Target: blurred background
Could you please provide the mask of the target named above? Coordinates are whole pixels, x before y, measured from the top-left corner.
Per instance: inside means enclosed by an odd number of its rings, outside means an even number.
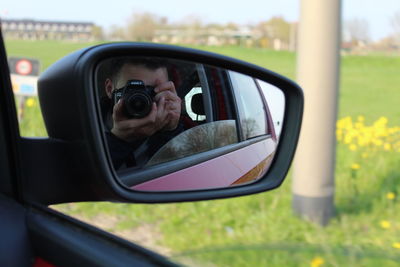
[[[271,192],[233,199],[157,205],[102,203],[72,203],[54,206],[55,209],[166,255],[176,262],[192,266],[375,266],[397,266],[400,261],[400,167],[400,111],[398,103],[400,95],[400,2],[396,0],[373,1],[369,0],[342,0],[340,56],[339,106],[336,127],[335,193],[334,198],[335,214],[328,224],[323,226],[295,215],[292,210],[292,176],[291,171],[281,188]],[[297,59],[298,36],[301,0],[265,1],[250,0],[242,2],[214,1],[205,0],[184,5],[179,1],[113,1],[106,5],[100,5],[93,1],[14,1],[4,2],[0,8],[1,25],[8,56],[15,59],[27,59],[37,64],[37,76],[53,63],[70,52],[95,44],[113,41],[136,41],[175,44],[220,53],[257,64],[295,80]],[[16,75],[13,82],[22,136],[47,136],[41,115],[35,88],[22,88]]]

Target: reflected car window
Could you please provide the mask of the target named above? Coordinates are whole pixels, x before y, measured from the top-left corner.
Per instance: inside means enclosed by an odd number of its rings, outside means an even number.
[[[258,83],[263,93],[265,101],[267,102],[268,106],[271,116],[276,136],[279,139],[284,119],[285,103],[285,97],[282,91],[278,88],[268,83],[261,80],[257,80],[257,84]]]
[[[253,78],[249,76],[234,72],[230,71],[229,74],[238,104],[240,115],[240,120],[244,138],[247,139],[261,135],[268,134],[267,114],[258,89],[256,84]]]

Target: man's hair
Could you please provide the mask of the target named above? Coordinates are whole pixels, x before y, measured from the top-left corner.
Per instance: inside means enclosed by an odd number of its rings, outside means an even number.
[[[167,72],[169,71],[168,64],[167,60],[159,58],[139,57],[122,57],[120,58],[116,58],[111,60],[110,65],[109,77],[110,77],[114,85],[115,86],[120,77],[123,66],[127,65],[142,66],[150,70],[154,70],[154,71],[160,68],[166,68]]]

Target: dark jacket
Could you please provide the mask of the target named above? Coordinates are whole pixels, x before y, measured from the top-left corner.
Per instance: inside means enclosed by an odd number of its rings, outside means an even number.
[[[151,136],[131,143],[120,139],[111,133],[112,123],[112,102],[108,99],[102,99],[101,107],[104,125],[106,131],[105,133],[109,151],[113,165],[116,170],[126,167],[143,167],[149,159],[165,144],[170,140],[179,134],[184,131],[183,123],[180,121],[176,129],[172,131],[158,132]]]

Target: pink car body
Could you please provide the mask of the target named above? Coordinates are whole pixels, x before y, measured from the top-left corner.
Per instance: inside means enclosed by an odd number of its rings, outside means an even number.
[[[271,138],[266,139],[249,146],[199,164],[164,176],[132,187],[132,189],[144,191],[165,191],[188,190],[194,190],[210,188],[218,188],[241,184],[256,180],[262,176],[272,161],[273,155],[276,148],[276,142]]]

